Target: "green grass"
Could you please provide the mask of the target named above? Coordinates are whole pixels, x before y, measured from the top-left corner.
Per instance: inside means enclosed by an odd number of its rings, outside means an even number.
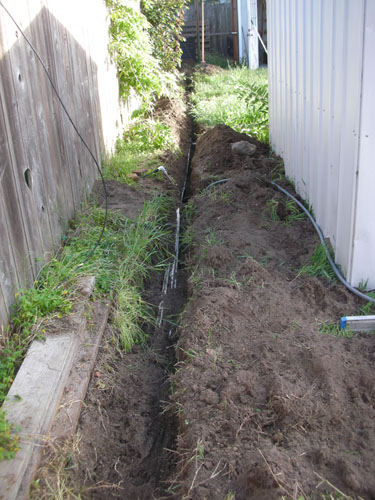
[[[230,63],[229,59],[220,54],[216,52],[212,53],[207,53],[205,56],[205,62],[208,64],[214,65],[219,67],[223,69],[227,69],[230,68]]]
[[[327,322],[321,322],[319,326],[319,333],[328,335],[336,337],[340,337],[349,338],[354,337],[355,333],[349,329],[341,329],[340,325],[331,322],[325,321]]]
[[[311,257],[309,264],[304,264],[299,272],[298,271],[297,277],[306,274],[312,276],[323,277],[327,279],[332,282],[336,282],[337,278],[330,264],[323,245],[319,244],[316,247]]]
[[[104,237],[93,255],[86,261],[87,256],[97,241],[102,228],[105,214],[104,210],[96,207],[88,209],[73,224],[72,230],[67,239],[67,244],[51,262],[43,268],[33,287],[18,291],[16,304],[7,338],[3,341],[0,357],[0,404],[4,400],[18,368],[28,347],[33,339],[44,334],[46,323],[52,315],[60,317],[70,311],[74,300],[76,280],[83,275],[94,275],[96,279],[96,288],[98,293],[112,294],[115,301],[114,321],[119,330],[119,337],[114,339],[120,349],[127,351],[137,342],[143,341],[145,337],[142,330],[142,323],[154,320],[150,308],[142,298],[144,283],[152,271],[162,270],[169,240],[169,231],[167,227],[167,219],[172,202],[168,196],[156,196],[145,204],[142,212],[134,222],[120,215],[109,212]],[[3,413],[0,412],[0,458],[12,458],[16,447]]]
[[[251,71],[245,67],[233,67],[227,70],[210,75],[206,75],[198,72],[194,75],[195,88],[191,97],[192,107],[192,113],[197,122],[206,126],[213,126],[219,124],[225,124],[240,132],[253,136],[267,144],[269,139],[268,130],[268,78],[266,69]]]
[[[289,225],[296,221],[302,221],[307,218],[306,214],[299,208],[293,200],[279,201],[273,198],[267,201],[267,209],[269,213],[271,220],[277,222],[282,221],[285,225]],[[278,211],[281,204],[285,205],[281,211],[283,214],[282,219],[279,215]]]
[[[126,183],[133,182],[129,176],[135,170],[144,168],[150,170],[157,168],[160,164],[159,156],[167,150],[176,152],[178,148],[170,128],[162,122],[150,118],[140,120],[133,123],[125,132],[122,138],[117,139],[114,155],[104,161],[104,171],[105,177],[117,180]]]
[[[361,307],[359,311],[359,315],[375,315],[375,304],[370,302],[368,302],[362,306]],[[367,295],[372,298],[375,299],[375,292],[371,292],[367,293]]]

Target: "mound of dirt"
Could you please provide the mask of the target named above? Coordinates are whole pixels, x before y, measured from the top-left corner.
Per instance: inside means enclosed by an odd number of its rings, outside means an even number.
[[[198,137],[195,153],[192,162],[192,168],[190,184],[191,193],[193,194],[199,189],[218,179],[224,172],[230,173],[232,169],[245,168],[249,168],[253,167],[257,159],[268,151],[268,147],[255,139],[235,131],[226,125],[217,125]],[[256,146],[256,153],[250,158],[244,160],[243,156],[237,154],[232,151],[232,144],[236,143],[242,141],[248,142]]]
[[[179,417],[178,453],[179,463],[172,483],[178,490],[177,498],[208,499],[228,498],[239,500],[285,498],[323,498],[323,493],[333,491],[331,484],[347,495],[369,499],[375,498],[375,468],[373,460],[375,441],[375,383],[373,373],[375,349],[375,337],[370,335],[338,336],[337,326],[340,316],[357,313],[361,303],[342,286],[323,279],[298,274],[302,265],[308,261],[318,240],[308,220],[288,220],[283,196],[261,180],[274,168],[278,158],[270,159],[267,148],[220,125],[199,138],[193,164],[196,178],[195,193],[213,176],[230,177],[229,182],[197,193],[192,199],[196,215],[189,232],[194,236],[187,263],[194,271],[189,280],[189,300],[180,329],[177,347],[178,367],[173,379],[175,390],[173,397]],[[231,155],[231,142],[246,139],[259,147],[255,157],[244,161]],[[278,220],[272,220],[269,199],[277,208]]]

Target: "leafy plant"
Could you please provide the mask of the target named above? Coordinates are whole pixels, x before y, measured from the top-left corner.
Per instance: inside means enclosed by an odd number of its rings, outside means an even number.
[[[122,4],[121,0],[105,0],[110,13],[110,34],[111,40],[109,46],[110,53],[117,66],[120,89],[120,93],[126,100],[130,95],[132,90],[142,97],[147,106],[151,105],[157,97],[172,95],[177,92],[177,80],[175,74],[167,73],[163,68],[162,59],[155,57],[154,52],[154,46],[150,35],[152,28],[145,15],[128,6]]]
[[[7,420],[4,411],[0,409],[0,461],[6,459],[10,459],[14,457],[16,452],[19,448],[18,437],[15,437],[11,432],[11,426]]]
[[[164,0],[161,2],[158,0],[141,0],[141,11],[144,15],[149,23],[149,32],[153,50],[153,54],[156,59],[161,62],[162,69],[167,72],[174,72],[180,65],[182,52],[180,46],[180,42],[183,25],[183,10],[189,1],[185,0]]]

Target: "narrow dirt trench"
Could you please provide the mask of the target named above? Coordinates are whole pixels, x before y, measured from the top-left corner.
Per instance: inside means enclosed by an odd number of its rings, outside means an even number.
[[[193,132],[190,116],[176,112],[168,109],[169,103],[164,103],[163,112],[172,115],[171,119],[177,121],[181,138],[181,155],[168,155],[163,160],[169,174],[176,182],[178,187],[174,187],[166,178],[159,182],[158,189],[171,195],[174,201],[170,219],[171,232],[170,247],[171,258],[164,274],[155,273],[146,285],[144,298],[153,308],[157,315],[156,326],[146,326],[147,341],[145,345],[136,345],[129,354],[120,354],[113,346],[112,338],[116,333],[112,325],[108,324],[93,376],[80,419],[78,433],[80,437],[79,450],[79,464],[73,472],[74,482],[87,485],[84,492],[84,498],[95,499],[111,498],[132,499],[163,498],[168,487],[167,480],[173,473],[176,461],[175,453],[178,423],[170,398],[173,391],[170,378],[174,372],[176,360],[175,345],[177,322],[186,302],[187,292],[187,277],[181,261],[180,242],[183,230],[182,213],[189,189],[189,180]],[[110,204],[126,211],[128,207],[123,202],[124,198],[136,205],[136,198],[155,189],[153,185],[148,186],[146,180],[136,194],[134,188],[114,182],[108,184]]]

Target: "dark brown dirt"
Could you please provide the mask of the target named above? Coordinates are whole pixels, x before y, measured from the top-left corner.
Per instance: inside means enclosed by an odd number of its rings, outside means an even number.
[[[224,126],[218,126],[198,138],[193,163],[189,210],[195,214],[190,227],[183,228],[192,236],[192,244],[185,251],[185,269],[179,276],[179,288],[167,305],[168,314],[178,314],[185,307],[174,345],[168,337],[167,325],[150,330],[147,346],[136,346],[130,354],[120,354],[113,346],[112,337],[116,332],[108,326],[80,420],[80,454],[72,469],[72,477],[76,484],[84,485],[83,499],[139,499],[166,498],[212,500],[350,498],[343,496],[328,496],[333,490],[330,484],[352,498],[375,499],[375,467],[373,457],[375,434],[375,384],[373,374],[375,336],[363,335],[347,338],[320,333],[322,323],[338,324],[340,316],[356,313],[362,304],[344,288],[321,278],[297,275],[302,265],[308,261],[318,241],[309,221],[301,220],[285,224],[288,213],[283,195],[264,182],[280,166],[280,159],[271,155],[267,147]],[[190,123],[181,119],[179,127],[183,156],[167,155],[164,160],[178,184],[178,190],[165,181],[144,179],[134,188],[111,183],[112,205],[130,217],[136,213],[126,200],[135,200],[137,207],[153,188],[172,193],[177,203],[184,180]],[[232,154],[231,144],[241,140],[251,142],[259,148],[253,157]],[[152,304],[158,305],[162,280],[160,276],[150,281],[146,297]],[[279,221],[271,220],[269,199],[276,199]],[[229,178],[228,183],[205,189],[208,184],[222,178]],[[162,103],[159,112],[168,109],[169,103]]]
[[[192,272],[189,282],[189,300],[179,332],[177,371],[173,378],[175,388],[174,399],[179,417],[178,455],[179,463],[173,482],[178,491],[177,498],[222,499],[322,498],[322,491],[332,491],[325,479],[349,496],[375,499],[374,463],[373,458],[375,430],[375,384],[373,374],[375,336],[367,335],[344,338],[320,333],[321,322],[337,324],[340,316],[358,312],[358,300],[341,286],[316,277],[297,276],[302,264],[307,261],[318,240],[308,220],[289,223],[271,221],[267,200],[274,198],[283,206],[283,197],[260,179],[269,174],[278,159],[267,159],[268,154],[262,146],[254,157],[242,160],[231,155],[230,143],[241,139],[238,135],[223,125],[208,132],[198,140],[193,165],[196,170],[193,201],[197,214],[192,225],[193,244],[190,248],[187,263]],[[231,177],[228,183],[204,190],[199,189],[218,177]]]

